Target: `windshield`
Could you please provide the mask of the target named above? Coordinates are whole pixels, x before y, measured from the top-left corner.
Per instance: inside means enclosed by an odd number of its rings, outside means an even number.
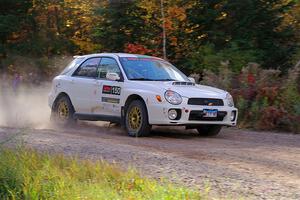
[[[169,63],[165,61],[159,59],[153,58],[140,58],[126,57],[124,58],[120,58],[123,68],[129,80],[134,80],[157,81],[189,81],[189,79],[181,72],[176,68]]]

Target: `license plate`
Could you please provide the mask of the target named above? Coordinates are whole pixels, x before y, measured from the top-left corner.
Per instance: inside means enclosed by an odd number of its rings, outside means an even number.
[[[212,118],[217,117],[218,110],[217,109],[211,110],[213,109],[204,109],[203,112],[203,117],[205,117]]]

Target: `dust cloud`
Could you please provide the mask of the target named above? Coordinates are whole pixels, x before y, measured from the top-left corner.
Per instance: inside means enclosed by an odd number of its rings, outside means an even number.
[[[41,129],[53,128],[56,129],[57,127],[50,123],[50,115],[51,111],[48,105],[48,95],[51,89],[51,79],[60,72],[72,61],[73,57],[71,56],[59,56],[51,58],[48,62],[48,69],[50,74],[45,74],[38,70],[40,66],[36,65],[38,60],[29,57],[15,56],[10,57],[15,62],[10,67],[14,66],[16,68],[8,69],[0,69],[0,127],[26,128]],[[95,124],[98,126],[109,126],[104,122],[90,122],[87,124]],[[16,66],[23,66],[17,68]]]
[[[51,88],[51,83],[45,83],[39,86],[29,87],[22,86],[16,91],[9,87],[2,87],[6,83],[0,82],[0,126],[12,127],[23,128],[32,128],[41,129],[50,127],[50,108],[48,105],[48,94]]]

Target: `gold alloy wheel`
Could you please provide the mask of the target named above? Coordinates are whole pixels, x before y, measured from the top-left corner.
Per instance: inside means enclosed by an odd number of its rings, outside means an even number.
[[[130,109],[128,116],[129,114],[129,124],[130,128],[134,130],[138,130],[140,128],[142,121],[142,116],[141,109],[139,107],[135,106],[136,107],[132,107],[131,110]]]
[[[58,105],[58,109],[57,110],[59,119],[64,120],[68,119],[69,115],[69,110],[68,106],[66,102],[62,100],[63,101],[59,101]]]

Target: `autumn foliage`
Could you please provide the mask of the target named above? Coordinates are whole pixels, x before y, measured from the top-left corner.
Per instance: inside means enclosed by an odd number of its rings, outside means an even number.
[[[152,52],[152,50],[148,49],[144,46],[140,44],[134,44],[128,43],[127,45],[126,43],[124,50],[126,51],[124,52],[135,54],[148,54]]]
[[[99,52],[121,52],[165,57],[173,64],[187,74],[199,74],[198,79],[205,83],[226,89],[233,93],[240,111],[240,126],[267,129],[277,128],[286,130],[299,131],[300,102],[299,95],[299,67],[294,67],[300,60],[300,2],[296,0],[274,0],[270,1],[254,0],[216,0],[212,1],[204,0],[172,0],[156,1],[142,0],[136,1],[128,0],[0,0],[0,71],[7,71],[11,76],[17,71],[25,77],[34,74],[44,80],[50,80],[63,65],[57,63],[56,57],[67,58],[76,55]],[[163,55],[163,49],[166,49],[166,55]]]
[[[218,73],[206,72],[204,75],[202,83],[223,88],[230,91],[233,95],[237,106],[239,109],[239,118],[238,123],[240,127],[250,128],[254,128],[262,130],[276,130],[291,131],[295,133],[300,133],[300,66],[296,66],[289,71],[288,75],[284,75],[280,70],[268,70],[262,69],[258,64],[250,63],[244,67],[240,73],[235,75],[227,72],[228,66],[222,66]],[[226,82],[223,77],[223,73],[226,73],[228,79]]]

